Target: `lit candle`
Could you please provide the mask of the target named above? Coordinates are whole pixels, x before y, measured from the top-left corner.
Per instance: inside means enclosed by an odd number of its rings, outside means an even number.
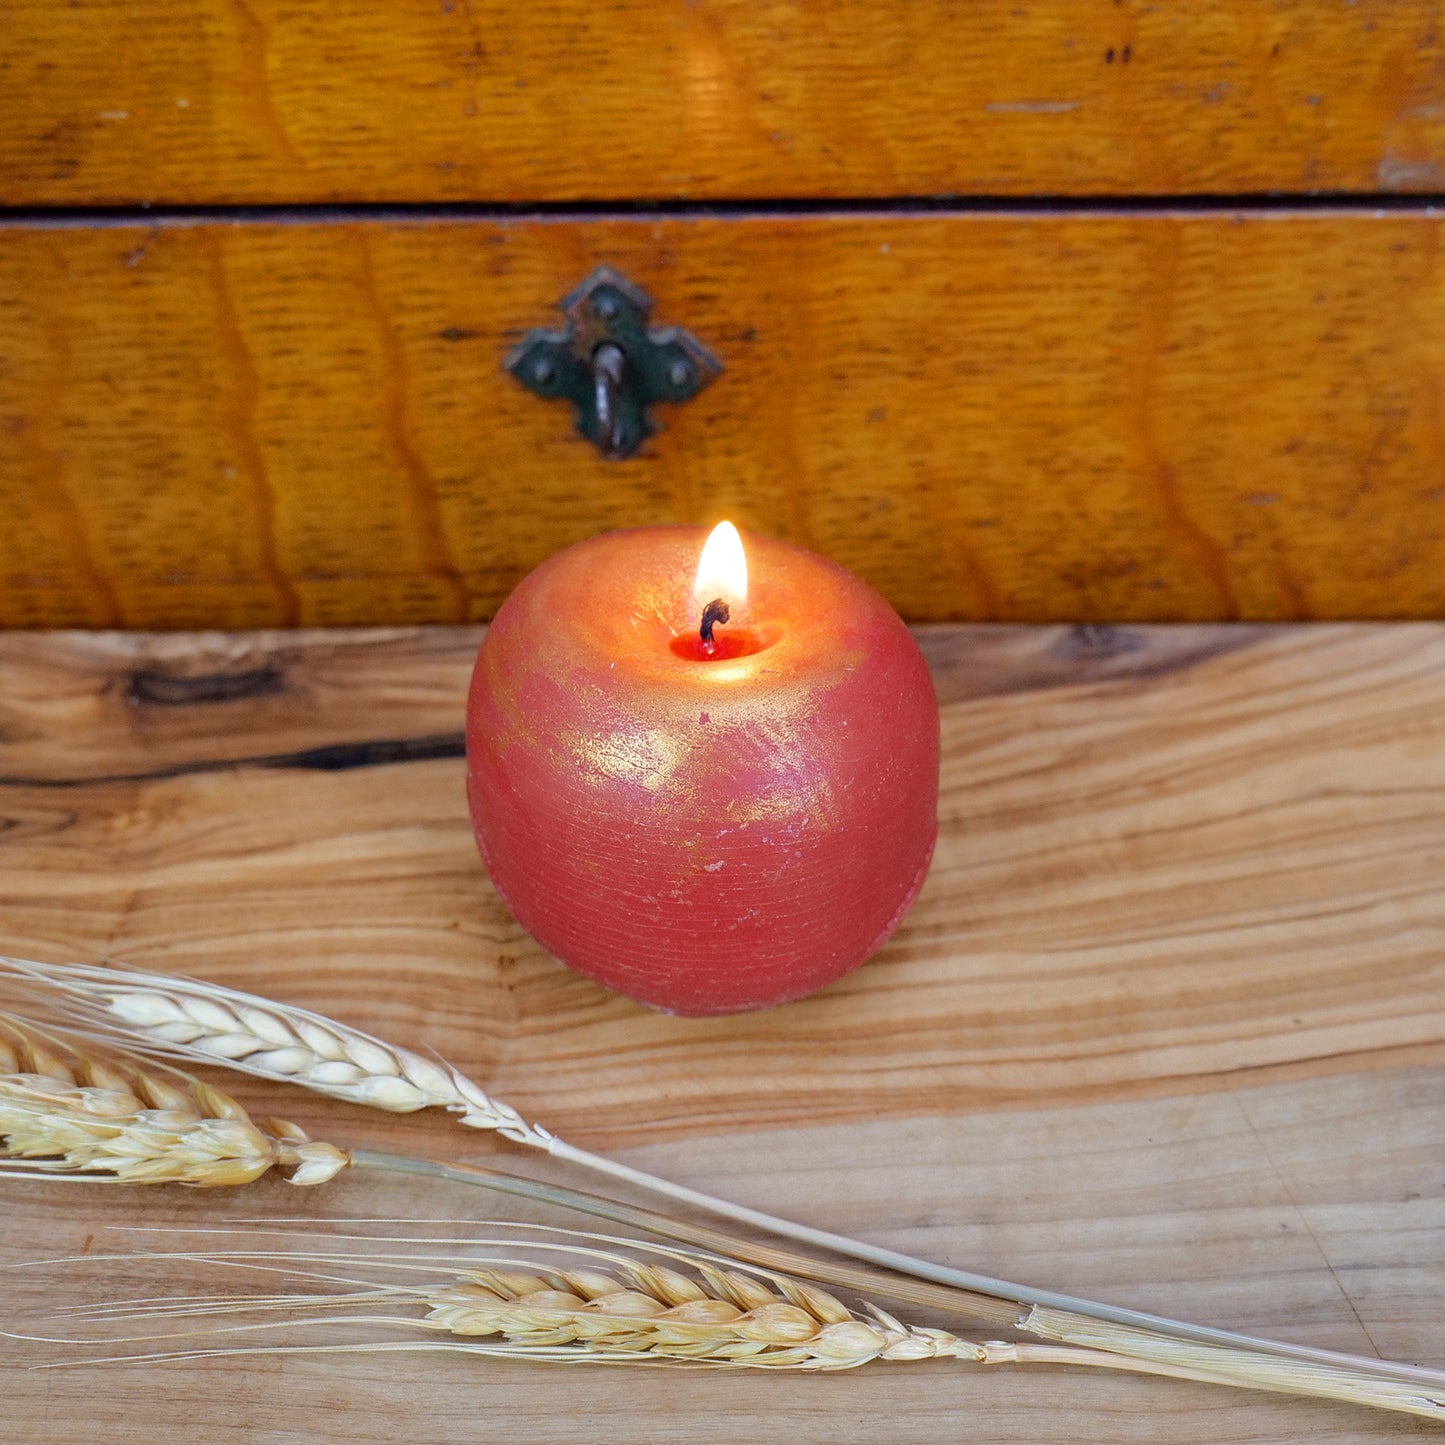
[[[705,543],[701,528],[654,528],[599,536],[555,555],[522,582],[499,611],[478,655],[468,705],[468,790],[475,833],[493,881],[517,919],[555,958],[644,1004],[686,1016],[735,1012],[802,997],[849,972],[876,951],[894,930],[924,881],[936,836],[940,720],[931,678],[916,643],[888,604],[868,585],[828,560],[771,538],[749,536],[746,555],[735,528],[724,522]]]

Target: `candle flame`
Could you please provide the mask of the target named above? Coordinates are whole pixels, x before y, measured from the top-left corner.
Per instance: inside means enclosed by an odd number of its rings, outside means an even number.
[[[730,521],[722,521],[712,530],[702,551],[694,591],[697,598],[706,601],[720,598],[734,604],[746,600],[748,588],[747,562],[741,538],[735,526]]]

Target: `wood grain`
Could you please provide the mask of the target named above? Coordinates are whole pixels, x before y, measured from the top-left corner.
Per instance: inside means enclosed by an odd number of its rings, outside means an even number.
[[[609,527],[725,516],[826,552],[875,583],[909,620],[1128,620],[1431,617],[1445,613],[1445,281],[1434,214],[1283,213],[1242,215],[914,215],[222,223],[8,224],[0,239],[0,625],[203,627],[475,621],[490,615],[519,577],[559,547]],[[653,290],[658,320],[685,324],[724,359],[726,373],[686,408],[658,408],[666,428],[635,461],[609,464],[575,434],[568,407],[534,398],[500,368],[517,336],[556,317],[556,298],[603,261]]]
[[[1444,56],[1436,0],[1374,0],[1323,6],[1304,0],[1192,0],[1167,6],[1099,0],[814,6],[795,0],[715,0],[685,7],[648,0],[567,0],[543,6],[443,0],[161,0],[8,0],[0,59],[0,198],[12,204],[329,201],[535,200],[1280,191],[1439,191],[1445,178]]]
[[[317,633],[206,644],[177,667],[184,640],[0,638],[6,688],[0,703],[4,936],[12,953],[112,955],[325,1006],[342,975],[356,1021],[431,1042],[557,1130],[616,1146],[673,1134],[934,1111],[946,1098],[970,1109],[1230,1087],[1239,1082],[1445,1058],[1445,968],[1438,951],[1445,746],[1445,626],[1107,631],[947,629],[923,634],[945,705],[940,848],[920,901],[883,956],[804,1004],[736,1019],[684,1021],[649,1013],[556,966],[514,924],[487,883],[468,826],[458,732],[474,634],[455,630],[350,638]],[[177,671],[194,690],[188,703],[158,684]]]
[[[921,635],[944,702],[944,782],[939,859],[919,904],[883,957],[815,999],[760,1015],[697,1022],[656,1017],[553,965],[506,918],[474,857],[454,740],[477,630],[199,637],[8,635],[0,639],[0,938],[5,949],[55,959],[109,955],[262,989],[449,1055],[508,1100],[575,1140],[708,1190],[1002,1277],[1348,1350],[1439,1361],[1445,1024],[1440,956],[1445,625],[926,630]],[[533,1441],[574,1441],[579,1419],[603,1439],[682,1440],[936,1440],[959,1429],[997,1441],[1385,1441],[1425,1435],[1424,1423],[1182,1384],[1084,1376],[884,1372],[808,1380],[553,1371],[469,1361],[212,1360],[158,1370],[27,1372],[65,1350],[6,1342],[0,1372],[12,1437],[47,1445],[96,1434],[125,1441],[392,1441],[403,1418],[439,1443],[474,1439],[478,1428]],[[99,1252],[149,1241],[109,1225],[205,1225],[256,1217],[483,1217],[483,1198],[368,1176],[307,1193],[265,1183],[233,1196],[5,1185],[0,1263]],[[391,1119],[246,1080],[237,1090],[258,1109],[295,1116],[323,1138],[547,1168],[540,1159],[437,1119]],[[96,1295],[95,1265],[8,1272],[0,1291],[8,1321]],[[115,1293],[149,1294],[157,1285],[139,1265],[103,1265]]]
[[[1440,1247],[1440,1071],[1402,1070],[1198,1097],[972,1116],[957,1113],[845,1128],[797,1126],[626,1151],[627,1161],[926,1256],[1309,1343],[1436,1363],[1445,1352],[1438,1303],[1445,1276]],[[691,1445],[702,1438],[737,1445],[782,1435],[806,1445],[834,1441],[928,1445],[963,1435],[1004,1445],[1076,1445],[1081,1440],[1173,1445],[1426,1440],[1438,1435],[1425,1421],[1217,1388],[1065,1370],[982,1375],[956,1367],[884,1368],[825,1378],[552,1369],[504,1361],[347,1357],[199,1361],[176,1366],[26,1371],[77,1352],[7,1342],[0,1363],[11,1437],[28,1445],[66,1445],[94,1435],[124,1445],[348,1442],[393,1445],[402,1427],[433,1445],[469,1445],[480,1433],[548,1445],[573,1445],[582,1421],[593,1438]],[[514,1202],[367,1175],[306,1192],[265,1181],[233,1195],[70,1188],[5,1184],[0,1265],[138,1248],[184,1247],[174,1237],[132,1234],[125,1227],[211,1227],[260,1217],[303,1226],[377,1215],[417,1221],[531,1217]],[[85,1262],[5,1274],[5,1318],[52,1326],[55,1307],[98,1299],[227,1287],[181,1269]],[[459,1144],[444,1122],[392,1121],[321,1103],[304,1110],[309,1127],[334,1139],[440,1153]]]

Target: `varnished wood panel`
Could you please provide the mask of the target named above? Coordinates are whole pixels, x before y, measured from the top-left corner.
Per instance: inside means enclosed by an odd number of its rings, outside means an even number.
[[[817,5],[791,0],[717,0],[683,6],[650,0],[572,0],[544,5],[449,0],[148,0],[7,0],[0,46],[0,198],[11,203],[812,197],[954,194],[1153,194],[1282,190],[1433,191],[1445,182],[1445,59],[1437,0],[1375,0],[1323,5],[1307,0],[1194,0],[1162,6],[1115,0]]]
[[[608,527],[723,517],[818,548],[872,580],[911,621],[1427,617],[1445,613],[1445,479],[1440,398],[1445,369],[1445,281],[1434,214],[1283,213],[1242,215],[917,215],[250,223],[10,224],[0,233],[0,624],[156,627],[452,622],[488,617],[520,577],[559,547]],[[576,435],[568,407],[536,399],[500,369],[518,336],[555,318],[556,298],[605,261],[653,291],[658,319],[686,325],[724,360],[724,375],[686,408],[659,408],[666,429],[634,461],[607,463]]]
[[[0,648],[0,948],[55,959],[105,955],[220,979],[328,1010],[415,1047],[436,1046],[503,1096],[576,1141],[737,1200],[1007,1278],[1316,1344],[1434,1363],[1441,1359],[1445,1026],[1438,868],[1445,851],[1445,626],[1174,629],[926,629],[920,634],[944,704],[944,779],[939,860],[917,907],[882,957],[814,999],[758,1015],[701,1021],[661,1018],[551,963],[511,924],[485,880],[467,826],[457,728],[477,630],[202,637],[5,636]],[[480,1360],[300,1358],[34,1373],[25,1369],[75,1352],[6,1342],[0,1372],[12,1435],[44,1445],[102,1432],[116,1441],[395,1439],[399,1420],[429,1441],[471,1441],[479,1428],[525,1440],[574,1441],[579,1418],[605,1438],[933,1441],[959,1432],[1007,1442],[1388,1441],[1428,1435],[1424,1422],[1164,1381],[921,1367],[816,1379],[551,1371]],[[356,1176],[311,1193],[268,1182],[232,1196],[3,1184],[0,1263],[159,1245],[109,1228],[322,1217],[486,1218],[492,1203],[473,1192]],[[537,1156],[430,1116],[393,1119],[234,1076],[241,1097],[340,1142],[505,1161],[529,1173],[555,1169]],[[6,1321],[97,1297],[97,1266],[84,1263],[4,1274]],[[105,1263],[112,1295],[154,1294],[153,1273]],[[179,1269],[164,1288],[210,1289]]]

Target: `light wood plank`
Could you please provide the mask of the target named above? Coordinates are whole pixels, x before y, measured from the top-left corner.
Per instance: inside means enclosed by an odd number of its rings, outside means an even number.
[[[973,1115],[947,1100],[949,1113],[832,1127],[803,1124],[626,1150],[626,1160],[714,1191],[957,1264],[1327,1347],[1438,1363],[1445,1349],[1438,1304],[1445,1277],[1440,1241],[1441,1072],[1394,1070],[1197,1097]],[[571,1445],[581,1427],[594,1437],[689,1445],[701,1438],[742,1443],[768,1438],[918,1445],[965,1437],[1012,1445],[1075,1445],[1082,1440],[1168,1445],[1298,1441],[1377,1442],[1436,1438],[1426,1421],[1225,1389],[1072,1370],[976,1373],[959,1366],[886,1367],[828,1378],[552,1369],[498,1361],[346,1357],[206,1361],[174,1366],[27,1372],[26,1365],[76,1357],[74,1349],[7,1343],[0,1356],[8,1428],[28,1445],[66,1445],[93,1434],[119,1442],[311,1445],[319,1439],[390,1445],[406,1430],[433,1445],[462,1445],[487,1435]],[[264,1181],[234,1195],[100,1190],[6,1184],[0,1264],[123,1249],[179,1247],[176,1236],[126,1234],[112,1226],[209,1227],[261,1217],[286,1223],[384,1216],[415,1221],[531,1217],[513,1202],[374,1176],[342,1178],[318,1193]],[[214,1278],[134,1263],[79,1264],[7,1273],[2,1296],[8,1318],[43,1321],[58,1304],[222,1287]],[[434,1120],[393,1120],[244,1084],[241,1094],[300,1118],[319,1136],[441,1156],[450,1148],[529,1173],[540,1166]]]
[[[1439,191],[1445,176],[1439,14],[1434,0],[1372,0],[1322,6],[1306,0],[1190,0],[1161,7],[1086,0],[817,6],[794,0],[710,0],[705,6],[619,0],[476,4],[469,0],[182,0],[8,0],[0,59],[0,198],[10,203],[535,200],[1282,191]]]
[[[560,547],[610,526],[732,518],[826,552],[875,583],[910,621],[1424,617],[1445,615],[1445,456],[1438,405],[1445,368],[1445,282],[1434,215],[1433,214],[757,216],[748,218],[0,226],[0,625],[250,626],[474,621],[489,617],[521,575]],[[533,397],[500,367],[517,336],[554,318],[556,298],[603,261],[654,291],[658,320],[686,325],[721,356],[728,370],[687,408],[659,408],[665,429],[636,460],[609,464],[575,434],[569,408]]]
[[[5,949],[55,959],[104,955],[213,977],[328,1010],[412,1045],[435,1045],[508,1100],[575,1140],[716,1193],[1006,1278],[1342,1349],[1440,1360],[1442,1089],[1445,1029],[1438,948],[1445,625],[1290,628],[930,629],[921,634],[944,703],[944,783],[939,861],[916,909],[882,957],[813,1000],[759,1015],[691,1022],[649,1014],[552,964],[506,917],[475,860],[455,736],[477,630],[188,637],[8,635],[0,639],[0,933]],[[579,1419],[603,1437],[927,1441],[960,1431],[997,1441],[1385,1441],[1425,1434],[1424,1423],[1194,1386],[1079,1375],[885,1371],[821,1380],[561,1373],[465,1361],[219,1360],[157,1370],[27,1372],[60,1348],[7,1344],[0,1359],[10,1429],[42,1445],[103,1431],[116,1441],[394,1439],[400,1421],[438,1443],[474,1439],[478,1427],[535,1441],[574,1439]],[[234,1196],[4,1186],[0,1263],[100,1251],[133,1243],[107,1225],[201,1225],[265,1216],[485,1217],[481,1196],[356,1176],[311,1195],[266,1182]],[[338,1141],[547,1168],[539,1158],[433,1118],[391,1119],[245,1080],[241,1096]],[[6,1317],[93,1297],[96,1275],[73,1264],[5,1274]],[[105,1268],[116,1292],[151,1293],[155,1278],[130,1263]]]
[[[1445,787],[1445,626],[1107,631],[947,629],[923,633],[944,702],[940,846],[922,897],[888,949],[864,969],[802,1004],[736,1019],[678,1020],[648,1013],[555,965],[513,922],[487,883],[466,816],[460,736],[439,729],[445,694],[459,724],[471,650],[458,630],[350,640],[303,634],[269,639],[275,689],[222,702],[135,702],[121,680],[173,670],[181,639],[0,639],[6,674],[22,681],[0,700],[4,933],[9,951],[47,957],[103,953],[326,1005],[341,971],[357,1020],[424,1037],[559,1129],[618,1146],[658,1130],[683,1134],[791,1122],[926,1113],[945,1097],[977,1110],[1063,1099],[1134,1096],[1445,1058],[1445,966],[1436,943],[1445,913],[1437,876],[1445,835],[1436,798]],[[231,665],[252,677],[269,640],[255,637]],[[202,647],[186,671],[224,677],[227,665]],[[414,731],[398,717],[397,695],[420,694]]]

